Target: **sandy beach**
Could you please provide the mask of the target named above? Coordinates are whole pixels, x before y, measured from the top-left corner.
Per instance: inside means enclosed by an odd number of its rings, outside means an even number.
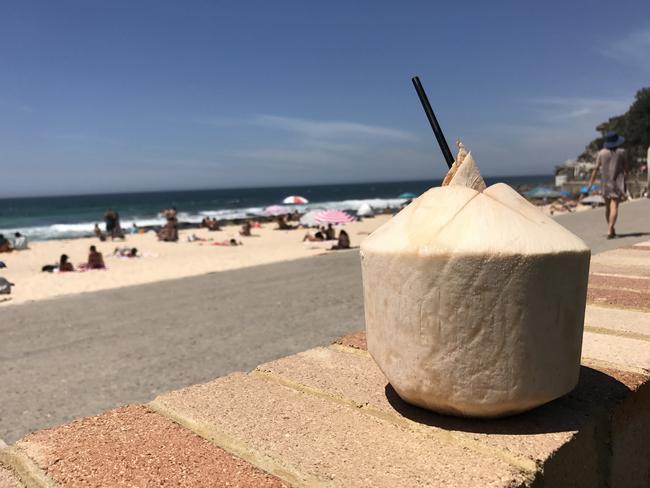
[[[128,235],[125,241],[120,240],[101,242],[96,238],[42,241],[30,243],[30,250],[0,254],[0,258],[7,266],[0,274],[15,284],[10,300],[0,301],[0,307],[61,296],[155,282],[215,272],[290,260],[332,252],[327,250],[333,242],[302,242],[306,230],[278,231],[275,223],[265,223],[261,228],[253,229],[253,237],[239,237],[239,226],[224,226],[222,231],[210,232],[205,229],[190,229],[180,231],[179,241],[175,243],[160,242],[154,233]],[[66,273],[48,273],[40,271],[43,265],[56,263],[61,254],[67,254],[75,267],[86,261],[90,245],[95,245],[103,255],[107,269]],[[352,246],[359,246],[363,238],[387,220],[391,216],[380,215],[373,218],[336,227],[344,228],[350,236]],[[136,247],[143,257],[129,259],[112,256],[115,247]],[[213,243],[232,239],[243,242],[242,246],[220,246]],[[201,238],[214,240],[188,242],[187,237],[193,234]]]
[[[286,261],[328,253],[333,242],[302,242],[307,229],[287,231],[276,230],[276,223],[264,223],[261,228],[253,229],[253,237],[243,237],[239,235],[239,226],[231,225],[224,226],[221,231],[210,232],[206,229],[181,229],[177,243],[160,242],[153,232],[127,235],[125,242],[120,240],[100,242],[96,237],[31,242],[29,250],[0,254],[0,259],[8,268],[0,270],[0,275],[15,283],[11,297],[0,298],[0,307],[67,295],[124,287],[278,262]],[[45,273],[40,270],[45,264],[56,264],[61,254],[67,254],[75,267],[86,262],[90,245],[95,245],[103,255],[107,269],[67,273]],[[336,227],[337,231],[344,227],[350,236],[352,246],[357,247],[367,235],[389,219],[391,215],[378,215],[373,218]],[[547,204],[538,207],[545,213],[555,217],[593,211],[590,206],[577,205],[572,212]],[[143,257],[129,259],[113,256],[116,247],[135,247]],[[214,245],[232,238],[242,242],[242,246]],[[209,241],[188,242],[189,235],[193,235]]]

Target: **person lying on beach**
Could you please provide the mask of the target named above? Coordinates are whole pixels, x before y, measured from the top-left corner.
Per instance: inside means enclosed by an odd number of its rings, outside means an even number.
[[[11,242],[7,239],[5,238],[3,234],[0,234],[0,252],[12,252]]]
[[[323,233],[319,230],[312,236],[310,232],[309,232],[304,236],[303,241],[308,241],[312,242],[317,241],[324,241],[325,237]]]
[[[214,239],[207,239],[196,235],[196,234],[192,234],[187,236],[187,242],[200,242],[211,241]]]
[[[288,224],[287,223],[284,216],[281,215],[277,217],[277,222],[278,228],[277,226],[276,230],[293,230],[297,228],[297,226],[293,226]]]
[[[240,231],[239,232],[241,236],[245,236],[250,237],[251,235],[251,230],[252,226],[250,222],[251,221],[246,221],[242,226]]]
[[[212,245],[217,246],[242,246],[243,244],[244,243],[233,238],[229,239],[231,240],[226,240],[212,243]]]
[[[339,234],[339,236],[337,244],[332,246],[330,249],[333,250],[350,249],[350,241],[349,236],[345,230],[341,230]]]
[[[134,248],[123,247],[121,248],[115,248],[113,255],[116,256],[130,258],[139,257],[137,248],[133,247]]]
[[[74,266],[69,261],[69,257],[65,254],[61,254],[58,266],[58,271],[61,272],[70,272],[74,271]]]
[[[19,232],[14,233],[13,245],[13,249],[16,250],[27,250],[28,248],[28,244],[27,237],[23,235]]]

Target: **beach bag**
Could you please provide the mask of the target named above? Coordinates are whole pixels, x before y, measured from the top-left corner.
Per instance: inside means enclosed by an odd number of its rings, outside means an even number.
[[[9,282],[9,281],[4,278],[0,277],[0,294],[7,294],[5,295],[11,294],[11,287],[15,285],[14,284]]]

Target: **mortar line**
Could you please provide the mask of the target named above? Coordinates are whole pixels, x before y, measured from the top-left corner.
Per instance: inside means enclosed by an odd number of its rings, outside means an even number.
[[[613,273],[599,272],[593,272],[589,273],[597,276],[610,277],[626,278],[631,279],[650,280],[650,277],[645,276],[631,275]]]
[[[605,335],[615,336],[628,338],[635,339],[648,342],[650,339],[650,335],[646,334],[629,331],[616,330],[610,329],[604,327],[590,326],[585,326],[583,330],[590,332]]]
[[[59,488],[59,485],[25,453],[17,447],[13,446],[8,448],[0,450],[0,462],[10,468],[17,476],[26,488]]]

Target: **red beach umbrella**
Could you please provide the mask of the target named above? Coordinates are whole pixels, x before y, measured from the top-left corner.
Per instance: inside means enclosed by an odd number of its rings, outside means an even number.
[[[343,211],[332,209],[319,212],[314,218],[317,223],[324,224],[342,224],[352,222],[355,220],[352,216]]]
[[[293,205],[298,204],[305,204],[309,203],[307,199],[301,196],[294,195],[286,197],[283,201],[283,204],[291,204]]]

